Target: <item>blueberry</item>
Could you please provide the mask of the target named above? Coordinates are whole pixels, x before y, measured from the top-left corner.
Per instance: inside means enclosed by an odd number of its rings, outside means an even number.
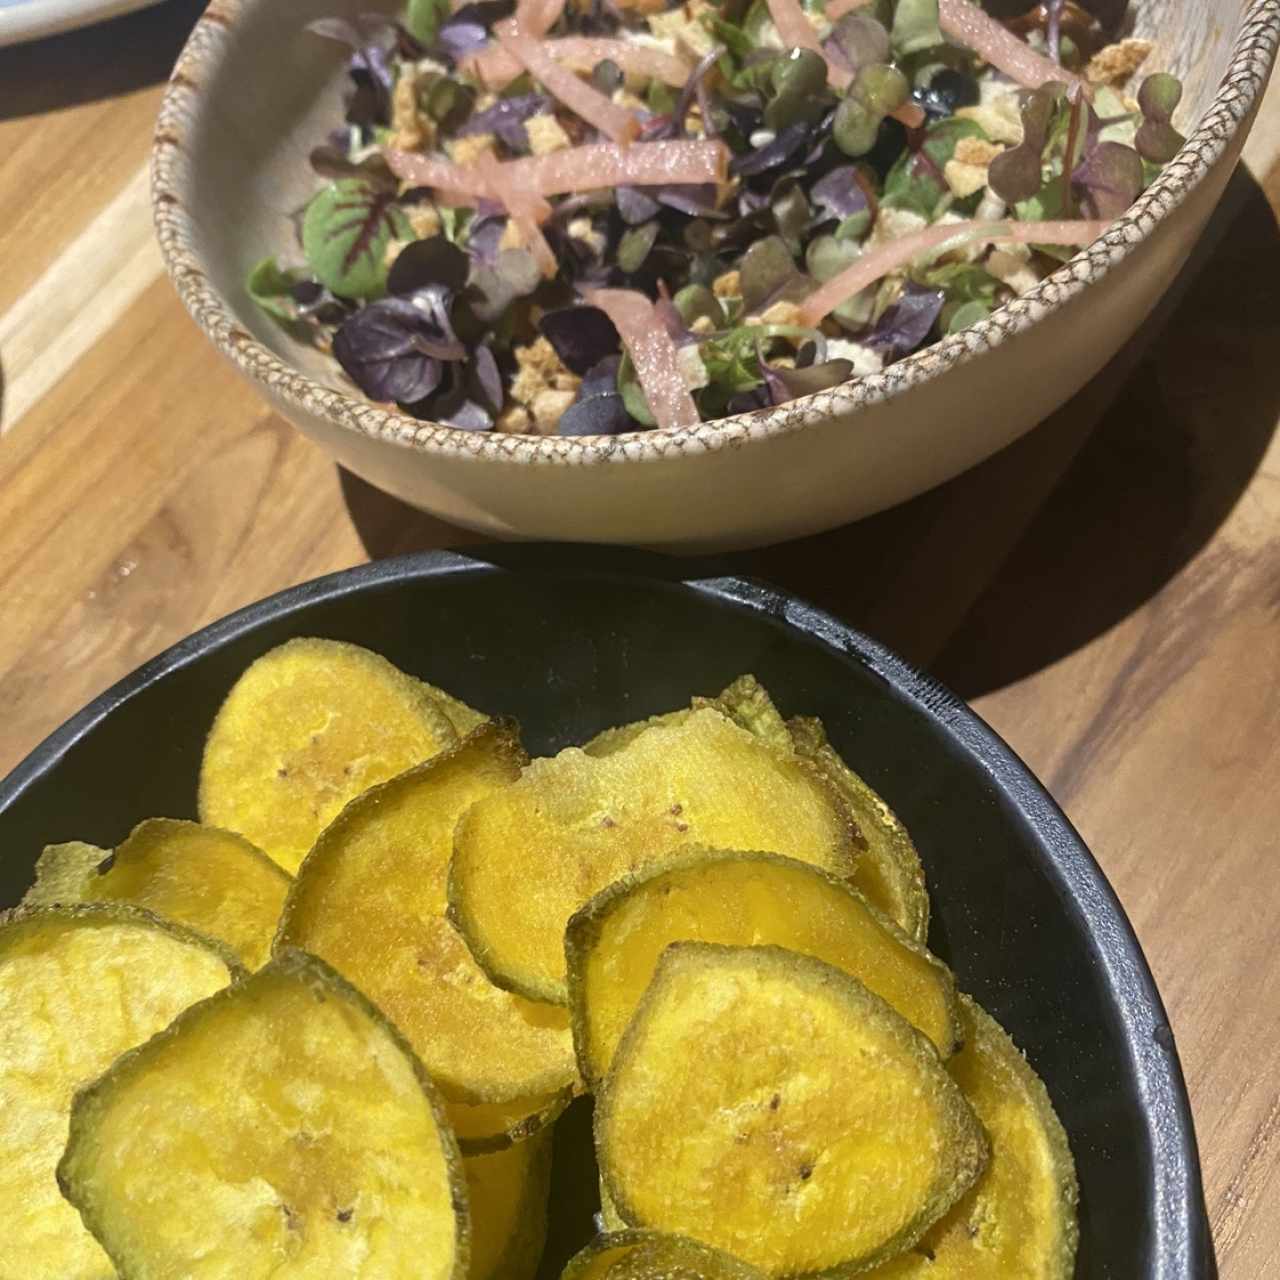
[[[932,120],[952,116],[958,108],[977,104],[981,98],[976,78],[966,73],[950,68],[943,68],[935,73],[927,86],[914,92],[913,96]]]

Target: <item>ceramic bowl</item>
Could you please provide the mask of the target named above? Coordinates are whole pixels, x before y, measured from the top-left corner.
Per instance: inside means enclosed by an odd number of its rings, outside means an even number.
[[[604,549],[505,547],[479,559],[438,552],[362,566],[271,597],[196,634],[141,668],[58,730],[0,786],[0,906],[19,900],[43,843],[77,838],[111,848],[144,816],[192,817],[204,733],[242,669],[270,647],[296,636],[322,636],[361,643],[484,710],[516,715],[531,753],[545,754],[612,725],[669,709],[751,670],[770,688],[784,714],[820,714],[835,746],[897,810],[920,850],[932,896],[931,947],[953,966],[959,985],[999,1018],[1044,1079],[1069,1135],[1081,1185],[1079,1280],[1212,1280],[1211,1255],[1191,1116],[1172,1037],[1148,968],[1122,910],[1094,860],[1043,788],[989,728],[952,694],[831,616],[762,584],[721,575],[714,566]],[[555,1280],[570,1252],[587,1239],[598,1197],[585,1099],[556,1128],[552,1237],[540,1275]]]
[[[302,28],[319,12],[341,15],[398,8],[395,0],[212,0],[178,62],[160,113],[153,160],[155,219],[167,267],[187,307],[212,340],[278,409],[347,468],[397,497],[454,523],[497,536],[715,549],[756,545],[822,530],[890,506],[952,477],[1015,440],[1082,387],[1138,328],[1185,262],[1237,160],[1270,72],[1280,31],[1280,0],[1135,0],[1136,33],[1155,41],[1149,65],[1174,71],[1186,87],[1180,122],[1189,142],[1127,215],[1040,285],[980,323],[872,376],[780,406],[688,428],[603,437],[563,438],[469,432],[420,421],[364,400],[327,357],[292,341],[250,302],[243,285],[248,268],[267,252],[296,243],[292,216],[316,188],[307,153],[341,115],[344,51],[333,42],[301,38]]]

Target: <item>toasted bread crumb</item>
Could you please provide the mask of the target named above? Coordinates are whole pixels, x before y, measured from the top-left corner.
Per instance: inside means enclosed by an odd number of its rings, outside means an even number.
[[[496,430],[506,433],[526,433],[530,430],[531,420],[529,413],[522,405],[514,404],[507,406],[495,421]]]
[[[546,435],[554,434],[561,418],[576,398],[575,391],[547,389],[536,393],[532,403],[532,413],[535,427],[538,433]]]
[[[569,136],[556,118],[552,114],[540,113],[532,116],[524,123],[533,155],[542,155],[568,148],[572,145]]]
[[[741,297],[741,275],[737,269],[725,272],[713,281],[712,288],[713,294],[718,298]]]
[[[440,234],[442,223],[438,210],[432,204],[423,204],[411,207],[407,213],[407,220],[416,237],[420,239],[428,238]]]
[[[574,392],[581,383],[581,379],[564,365],[555,349],[545,337],[540,336],[532,343],[514,348],[517,365],[517,372],[509,393],[514,401],[527,407],[533,408],[535,399],[542,391]]]
[[[699,316],[691,323],[689,327],[692,332],[699,335],[706,335],[715,331],[715,323],[709,315],[704,314]]]
[[[480,133],[459,138],[446,143],[446,149],[452,162],[464,168],[473,165],[482,154],[496,155],[494,134]]]
[[[1138,69],[1149,55],[1153,47],[1152,42],[1136,38],[1127,38],[1100,50],[1092,57],[1085,70],[1085,77],[1090,83],[1119,85],[1128,80]]]
[[[1023,136],[1019,103],[1015,93],[1006,93],[987,102],[958,109],[955,113],[955,118],[971,120],[978,124],[993,142],[1016,146],[1021,143]]]
[[[397,149],[413,151],[421,149],[434,142],[434,122],[422,117],[418,110],[415,77],[409,73],[402,73],[397,77],[392,94],[391,127],[394,133],[390,145]]]

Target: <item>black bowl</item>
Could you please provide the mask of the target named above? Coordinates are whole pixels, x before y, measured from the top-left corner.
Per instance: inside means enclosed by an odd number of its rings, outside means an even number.
[[[761,677],[786,714],[820,714],[837,749],[888,799],[912,832],[925,863],[934,905],[931,945],[954,967],[960,983],[1005,1025],[1045,1080],[1070,1136],[1081,1182],[1080,1280],[1205,1280],[1214,1274],[1192,1122],[1174,1045],[1152,977],[1121,906],[1088,851],[1043,788],[993,732],[948,691],[829,615],[762,584],[719,575],[715,568],[632,553],[528,546],[497,549],[481,558],[434,552],[363,566],[289,590],[228,617],[169,650],[108,691],[54,734],[0,785],[0,905],[19,900],[43,844],[75,838],[111,847],[144,816],[194,816],[196,778],[204,735],[226,691],[250,660],[291,636],[318,635],[361,643],[484,709],[517,715],[535,754],[584,740],[603,727],[669,709],[748,670]],[[581,1143],[557,1143],[557,1178],[593,1190]],[[589,1224],[561,1220],[551,1252],[563,1256]]]

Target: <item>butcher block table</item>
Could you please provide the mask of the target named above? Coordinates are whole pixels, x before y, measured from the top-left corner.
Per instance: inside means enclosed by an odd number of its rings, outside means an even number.
[[[899,509],[828,535],[731,558],[737,566],[811,598],[927,667],[969,700],[1044,780],[1092,848],[1130,913],[1170,1011],[1194,1106],[1219,1269],[1224,1280],[1262,1280],[1280,1267],[1280,601],[1280,91],[1272,90],[1224,202],[1175,295],[1094,383],[1030,437],[956,481]],[[163,82],[200,5],[172,0],[106,26],[0,52],[0,776],[96,693],[189,632],[274,590],[372,558],[477,540],[386,498],[346,473],[272,411],[197,332],[163,274],[150,225],[145,164]]]

